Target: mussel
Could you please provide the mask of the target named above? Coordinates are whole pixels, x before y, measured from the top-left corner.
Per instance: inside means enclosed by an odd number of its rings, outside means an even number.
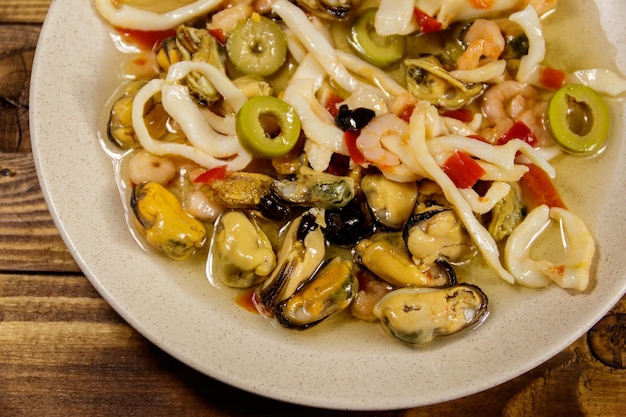
[[[135,223],[139,232],[144,236],[148,244],[173,259],[178,260],[185,260],[205,244],[207,233],[203,224],[185,213],[180,202],[174,194],[161,185],[155,182],[149,182],[135,186],[131,194],[130,205],[135,217]]]
[[[207,196],[210,201],[230,209],[256,209],[261,202],[262,197],[269,194],[274,178],[265,174],[250,172],[241,171],[237,172],[230,172],[223,178],[215,179],[203,185],[202,190]]]
[[[318,324],[330,317],[346,309],[351,303],[358,291],[358,282],[353,261],[339,257],[335,257],[323,264],[318,271],[313,274],[310,279],[306,281],[287,299],[278,304],[276,311],[276,317],[279,323],[288,328],[305,329]]]
[[[408,286],[425,287],[448,287],[454,283],[455,278],[447,264],[419,264],[415,263],[403,240],[401,232],[376,233],[370,238],[360,240],[353,250],[355,258],[361,265],[383,280],[395,286],[402,287]]]
[[[431,56],[405,60],[407,88],[416,98],[427,101],[434,105],[447,109],[457,109],[469,103],[475,98],[482,93],[484,87],[481,83],[473,84],[466,84],[456,79],[447,71],[436,57],[431,55]]]
[[[463,255],[467,254],[471,246],[471,241],[461,221],[452,209],[439,206],[432,206],[426,210],[413,215],[405,224],[403,230],[403,238],[407,248],[416,263],[431,264],[437,260],[443,258],[453,261],[459,261]]]
[[[303,8],[321,18],[336,20],[343,20],[348,17],[353,7],[352,0],[297,0],[296,3]]]
[[[224,70],[224,66],[218,40],[208,32],[207,28],[196,28],[191,26],[181,25],[176,29],[176,36],[165,39],[161,44],[157,52],[157,62],[164,71],[167,71],[170,65],[180,61],[197,61],[209,63],[219,69]],[[192,70],[184,79],[186,84],[189,89],[191,94],[196,100],[202,104],[211,104],[219,100],[221,96],[217,90],[209,80],[204,76]]]
[[[324,260],[326,248],[323,234],[316,220],[316,213],[308,211],[292,221],[285,232],[281,246],[277,256],[277,265],[272,273],[257,290],[257,298],[268,316],[274,314],[276,306],[282,301],[292,296],[300,285],[310,278]]]
[[[365,175],[361,182],[361,189],[366,198],[374,218],[385,227],[392,229],[400,229],[410,216],[415,206],[418,195],[418,188],[416,182],[407,182],[401,183],[390,180],[380,173]]]
[[[122,149],[131,149],[136,143],[134,129],[132,125],[132,103],[137,92],[145,85],[145,81],[134,81],[126,86],[121,93],[112,104],[107,125],[107,133],[109,140]]]
[[[228,286],[238,288],[248,288],[260,282],[271,274],[276,265],[276,257],[269,238],[250,215],[240,211],[226,211],[218,218],[211,242],[209,260],[207,264],[207,275],[218,278],[221,282]]]
[[[302,167],[299,174],[294,180],[275,181],[272,185],[272,192],[277,194],[283,199],[294,204],[325,209],[339,208],[345,206],[354,198],[355,192],[354,180],[350,177],[343,177],[321,172],[318,172]]]
[[[515,228],[522,222],[526,215],[526,209],[521,200],[521,191],[518,183],[510,183],[511,189],[507,195],[497,203],[491,211],[488,227],[489,233],[493,236],[496,241],[501,241],[510,235]]]
[[[488,299],[484,292],[476,286],[469,284],[460,284],[453,287],[439,290],[414,288],[404,288],[392,291],[380,299],[374,308],[374,314],[392,335],[405,342],[415,344],[423,344],[431,342],[435,337],[457,333],[466,328],[480,324],[488,315]]]

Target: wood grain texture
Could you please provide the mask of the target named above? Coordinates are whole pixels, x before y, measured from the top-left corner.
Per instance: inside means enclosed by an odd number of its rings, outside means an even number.
[[[42,194],[37,177],[32,154],[19,152],[12,154],[4,153],[0,154],[0,230],[0,271],[80,272],[80,270],[69,253],[56,228]]]
[[[36,23],[41,24],[44,20],[46,14],[52,0],[11,0],[5,1],[3,0],[0,4],[0,23]]]
[[[28,89],[34,51],[42,20],[51,1],[33,0],[0,0],[0,417],[197,416],[238,417],[251,416],[406,417],[547,416],[585,416],[620,417],[626,414],[626,296],[586,335],[544,364],[504,384],[481,393],[445,403],[405,410],[358,412],[318,409],[284,403],[238,390],[193,370],[159,349],[126,323],[106,302],[81,273],[61,239],[46,206],[36,175],[28,131]]]
[[[626,371],[612,368],[593,357],[585,336],[541,366],[511,381],[484,392],[454,401],[412,409],[374,412],[356,412],[323,410],[284,403],[260,397],[223,384],[197,372],[177,361],[153,345],[125,323],[98,295],[84,277],[72,275],[50,275],[0,274],[0,407],[2,416],[146,416],[304,416],[424,417],[527,416],[623,416],[626,393],[624,382]],[[614,309],[612,313],[626,312],[626,299]]]

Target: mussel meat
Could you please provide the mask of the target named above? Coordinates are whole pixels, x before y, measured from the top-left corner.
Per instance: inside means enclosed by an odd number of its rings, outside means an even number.
[[[135,223],[139,232],[143,235],[149,245],[176,260],[185,260],[205,244],[207,234],[206,229],[202,223],[185,213],[180,202],[174,194],[161,185],[155,182],[149,182],[135,186],[131,195],[130,205],[135,216]]]
[[[345,206],[354,198],[355,192],[354,180],[350,177],[343,177],[321,172],[317,172],[303,167],[300,171],[300,175],[293,180],[275,181],[272,185],[272,192],[278,194],[281,198],[294,204],[325,209],[339,208]]]
[[[184,61],[206,62],[224,71],[224,66],[218,40],[208,32],[207,28],[196,28],[191,26],[181,25],[176,29],[176,36],[164,39],[156,53],[158,65],[165,71],[174,63]],[[202,104],[211,104],[219,100],[221,96],[211,82],[202,74],[192,71],[183,79],[193,97]]]
[[[470,284],[460,284],[453,287],[439,290],[414,288],[404,288],[392,291],[379,300],[374,309],[375,315],[392,335],[405,342],[415,344],[423,344],[431,342],[435,337],[457,333],[464,329],[481,323],[488,316],[488,298],[480,288]]]
[[[518,183],[510,183],[511,189],[507,195],[503,199],[499,200],[491,211],[491,215],[488,227],[489,233],[493,236],[496,241],[501,241],[510,235],[513,231],[522,221],[526,215],[526,209],[521,200],[521,191]]]
[[[352,9],[352,0],[297,0],[296,3],[308,11],[319,17],[334,20],[343,20],[348,17]]]
[[[262,197],[269,194],[274,178],[265,174],[251,172],[239,171],[229,173],[223,178],[215,179],[203,185],[202,190],[210,201],[221,206],[232,209],[256,209],[261,202]]]
[[[469,103],[482,93],[484,87],[481,83],[473,84],[466,84],[453,77],[443,66],[437,58],[431,55],[431,56],[405,60],[407,88],[416,98],[427,101],[434,105],[447,109],[457,109]]]
[[[403,230],[403,238],[407,248],[416,263],[431,264],[437,260],[443,258],[453,261],[458,261],[471,249],[471,241],[461,221],[452,209],[438,206],[432,206],[427,210],[413,215],[405,224]]]
[[[132,123],[132,104],[136,94],[146,83],[142,81],[135,81],[127,85],[117,99],[113,103],[110,112],[107,127],[107,134],[110,141],[120,148],[125,150],[131,148],[135,145],[136,141],[134,130]]]
[[[408,286],[425,287],[446,287],[452,285],[455,277],[450,274],[451,269],[440,265],[436,263],[428,265],[422,263],[418,265],[413,260],[403,240],[401,232],[392,232],[390,233],[377,233],[370,238],[359,241],[353,250],[355,258],[364,267],[383,280],[395,286],[402,287]]]
[[[389,180],[382,174],[377,173],[365,175],[361,182],[361,188],[366,198],[374,218],[385,227],[392,229],[400,229],[412,213],[416,203],[418,195],[418,188],[416,182],[406,182],[402,183]]]
[[[358,291],[358,282],[353,261],[336,256],[321,266],[319,270],[315,273],[297,289],[295,293],[277,305],[276,316],[280,324],[288,328],[301,329],[309,328],[346,309],[351,303]]]
[[[270,315],[274,314],[276,306],[282,301],[293,295],[301,284],[310,278],[324,260],[326,248],[323,234],[316,220],[316,214],[309,211],[293,220],[289,225],[277,256],[277,265],[272,273],[257,290],[258,299],[265,314]]]
[[[248,288],[260,282],[271,274],[276,265],[276,257],[269,239],[251,215],[238,211],[226,211],[218,218],[210,246],[210,256],[207,265],[207,272],[209,276],[216,277],[227,286],[238,288]]]

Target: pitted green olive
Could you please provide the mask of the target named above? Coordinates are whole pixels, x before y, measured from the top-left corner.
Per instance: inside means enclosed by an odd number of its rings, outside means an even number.
[[[406,41],[404,37],[399,35],[383,36],[377,34],[374,27],[374,21],[377,8],[371,8],[366,10],[356,18],[349,32],[349,40],[350,44],[354,49],[363,59],[372,64],[382,68],[391,66],[397,63],[403,58],[406,47]]]
[[[609,110],[605,101],[595,90],[588,86],[577,84],[570,84],[563,87],[556,92],[550,101],[548,109],[548,116],[549,126],[555,141],[563,150],[575,154],[591,154],[602,150],[609,131],[610,117]]]
[[[238,69],[247,75],[266,76],[271,75],[279,69],[285,60],[287,52],[287,42],[283,31],[277,23],[255,13],[250,19],[240,21],[235,27],[227,39],[226,50],[229,58]]]
[[[298,141],[301,126],[299,117],[293,108],[287,103],[273,96],[255,96],[244,103],[236,117],[236,130],[240,143],[253,154],[262,158],[274,158],[284,155],[292,149]]]

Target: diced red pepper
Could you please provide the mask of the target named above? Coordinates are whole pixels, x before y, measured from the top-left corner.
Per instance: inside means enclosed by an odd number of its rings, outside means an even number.
[[[474,117],[474,113],[468,109],[458,109],[445,111],[440,115],[447,117],[453,118],[463,122],[468,123],[472,121]]]
[[[544,204],[550,207],[554,207],[567,208],[554,185],[551,179],[545,171],[533,164],[528,164],[529,171],[521,178],[520,183],[528,206],[531,208]]]
[[[525,142],[534,147],[538,145],[539,141],[534,133],[525,123],[519,120],[514,123],[512,127],[500,137],[497,141],[497,145],[502,145],[507,143],[513,139],[519,139]]]
[[[547,88],[551,89],[556,90],[560,88],[564,85],[567,74],[564,71],[548,67],[545,67],[540,72],[540,80],[541,84]]]
[[[205,171],[196,177],[193,181],[195,183],[207,183],[217,179],[220,179],[224,178],[227,172],[227,165],[222,165],[217,167],[209,169]]]
[[[442,167],[443,170],[458,188],[471,188],[485,172],[483,168],[467,153],[457,150],[454,154],[449,157],[444,163]]]
[[[120,35],[124,41],[138,46],[143,49],[152,49],[161,43],[165,39],[176,34],[176,30],[172,29],[156,31],[144,31],[132,29],[116,28],[116,30]]]
[[[368,162],[356,145],[356,141],[360,133],[360,130],[349,130],[344,132],[344,140],[346,144],[350,157],[354,163],[360,165]]]
[[[438,32],[442,30],[442,26],[440,22],[435,18],[430,16],[418,8],[414,8],[414,15],[419,25],[421,33],[425,33]]]
[[[337,117],[338,113],[339,113],[338,104],[344,101],[344,98],[340,96],[336,95],[330,94],[327,99],[325,106],[326,110],[334,117]]]
[[[221,28],[215,28],[211,29],[208,29],[208,31],[212,36],[216,38],[218,42],[222,45],[226,45],[226,36]]]

